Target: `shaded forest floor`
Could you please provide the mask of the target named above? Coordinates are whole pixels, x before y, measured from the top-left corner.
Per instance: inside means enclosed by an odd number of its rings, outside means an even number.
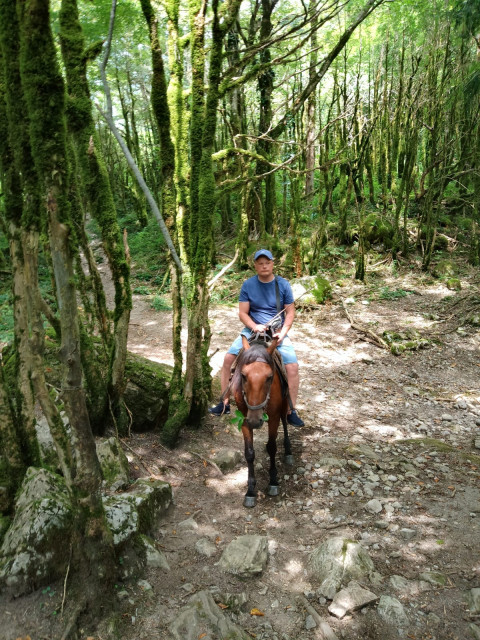
[[[283,465],[279,441],[280,497],[266,497],[267,473],[264,429],[256,434],[259,497],[256,508],[248,510],[241,506],[247,480],[242,438],[228,416],[217,418],[208,415],[198,429],[184,432],[176,451],[165,450],[156,433],[132,434],[127,449],[134,475],[160,477],[173,485],[175,503],[158,529],[157,541],[170,566],[170,572],[150,568],[142,581],[134,580],[119,585],[119,605],[122,618],[122,640],[170,640],[168,626],[194,591],[217,588],[219,593],[246,593],[246,607],[228,614],[255,639],[309,640],[315,638],[316,629],[306,630],[306,614],[296,597],[304,593],[321,616],[325,616],[339,638],[388,640],[398,637],[368,610],[338,620],[330,616],[307,572],[309,553],[332,534],[363,541],[383,580],[372,590],[400,598],[410,622],[407,638],[446,640],[471,638],[470,623],[480,623],[466,608],[466,592],[480,584],[480,440],[479,327],[467,321],[480,311],[477,270],[463,269],[461,291],[451,292],[443,281],[410,269],[393,273],[387,265],[364,285],[345,280],[336,287],[332,303],[299,311],[291,334],[300,360],[301,384],[298,409],[307,426],[292,431],[294,468]],[[157,361],[170,362],[170,313],[153,311],[144,297],[135,296],[129,349]],[[216,565],[224,548],[232,539],[249,532],[268,536],[271,556],[265,573],[244,581],[222,572]],[[9,602],[7,612],[19,637],[29,632],[33,640],[55,637],[52,615],[59,603],[44,590],[25,599]],[[216,305],[211,310],[213,367],[218,394],[218,373],[224,352],[240,328],[235,306]],[[396,356],[368,341],[365,334],[353,329],[345,311],[355,324],[376,333],[396,332],[398,342],[425,341],[422,348]],[[419,594],[395,593],[389,578],[397,574],[414,581],[424,571],[440,572],[446,583]],[[215,465],[216,456],[228,449],[243,454],[235,468],[222,474]],[[196,542],[206,538],[217,547],[211,558],[199,553]],[[364,508],[373,496],[382,502],[382,511],[375,515]],[[110,637],[104,624],[101,629],[84,633],[100,640]],[[367,479],[377,478],[369,496]],[[43,614],[32,627],[32,616]],[[265,615],[250,615],[254,607]]]

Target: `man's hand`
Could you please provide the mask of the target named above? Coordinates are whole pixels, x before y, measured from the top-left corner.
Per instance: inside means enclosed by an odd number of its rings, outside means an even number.
[[[251,330],[256,333],[262,333],[266,331],[267,327],[265,324],[255,324],[253,328]]]
[[[287,331],[284,330],[284,327],[282,327],[282,328],[274,333],[273,333],[272,337],[274,338],[278,338],[278,345],[280,345],[287,332]]]

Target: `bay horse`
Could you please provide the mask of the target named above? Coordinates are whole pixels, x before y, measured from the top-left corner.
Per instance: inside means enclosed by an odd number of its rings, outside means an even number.
[[[277,448],[276,442],[280,419],[282,421],[284,432],[284,452],[286,464],[293,464],[293,459],[287,425],[288,398],[278,368],[274,361],[273,354],[279,341],[275,337],[268,346],[263,341],[250,344],[245,336],[242,336],[243,352],[239,355],[231,383],[231,388],[237,407],[245,416],[242,426],[245,450],[245,457],[248,467],[248,484],[243,503],[245,507],[254,507],[256,503],[256,482],[254,466],[255,454],[253,443],[253,431],[263,426],[264,414],[268,414],[268,440],[266,448],[270,458],[269,481],[267,492],[268,496],[276,496],[280,493],[275,459]]]

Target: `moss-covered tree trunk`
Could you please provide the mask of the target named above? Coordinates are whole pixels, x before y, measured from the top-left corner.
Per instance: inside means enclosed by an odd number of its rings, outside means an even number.
[[[170,234],[178,250],[177,231],[177,205],[182,206],[177,197],[177,186],[181,181],[181,175],[176,181],[176,152],[171,136],[171,113],[167,92],[167,84],[161,48],[159,43],[158,22],[150,0],[141,0],[141,5],[149,30],[153,70],[151,102],[160,140],[161,154],[161,198],[164,218]],[[179,428],[186,420],[190,407],[183,394],[182,367],[183,360],[181,346],[182,298],[182,275],[174,260],[170,258],[170,265],[172,280],[173,323],[172,328],[174,367],[170,388],[169,417],[163,429],[163,438],[168,444],[173,444],[177,437]],[[169,7],[171,24],[174,31],[172,40],[175,36],[175,29],[178,24],[178,6],[173,2]],[[174,121],[183,120],[183,106],[174,101],[172,106],[174,113]],[[183,137],[181,133],[177,138],[181,144]],[[171,47],[176,48],[172,42]]]
[[[9,382],[14,385],[10,392],[22,444],[24,464],[38,464],[40,460],[35,428],[34,399],[32,384],[33,364],[30,337],[29,308],[38,291],[35,272],[28,288],[25,284],[27,265],[25,259],[28,242],[25,233],[38,238],[38,221],[34,217],[38,212],[37,186],[31,159],[25,108],[20,82],[19,51],[19,31],[15,4],[8,0],[0,0],[0,7],[0,94],[3,98],[0,107],[0,164],[3,176],[5,215],[5,227],[8,237],[13,278],[12,284],[16,362],[16,377]],[[24,233],[24,227],[28,227],[29,231]]]
[[[74,468],[66,479],[74,507],[75,523],[73,529],[75,538],[72,542],[72,565],[79,578],[79,605],[87,605],[95,612],[101,604],[98,597],[101,588],[105,594],[113,578],[113,546],[105,518],[101,496],[101,474],[91,430],[83,386],[75,280],[73,267],[76,244],[69,211],[69,175],[66,147],[65,96],[63,80],[58,67],[55,48],[50,26],[49,0],[19,0],[20,16],[20,68],[30,125],[29,131],[33,158],[47,212],[47,227],[61,328],[61,346],[59,354],[62,367],[62,384],[60,401],[64,406],[70,425],[75,446]],[[66,442],[57,442],[58,446],[67,448]]]
[[[109,367],[107,379],[108,399],[103,389],[96,387],[100,376],[92,375],[86,379],[92,383],[88,390],[91,395],[102,395],[101,400],[104,406],[103,419],[108,419],[111,407],[120,433],[125,432],[128,418],[122,402],[122,397],[125,386],[125,367],[129,321],[131,308],[131,296],[129,282],[129,270],[109,179],[100,150],[92,114],[92,108],[86,72],[86,68],[90,53],[86,50],[76,0],[62,0],[60,15],[60,40],[67,81],[68,117],[67,124],[74,141],[75,159],[81,175],[80,185],[85,194],[89,213],[94,217],[100,226],[103,244],[108,260],[115,288],[114,328],[112,337],[108,337]],[[84,334],[83,339],[83,354],[91,357],[93,346]],[[107,314],[104,306],[100,304],[98,321],[100,328],[105,323]],[[103,290],[96,292],[96,299],[102,300]],[[97,279],[96,288],[100,288],[101,284]],[[90,261],[90,269],[95,266]]]

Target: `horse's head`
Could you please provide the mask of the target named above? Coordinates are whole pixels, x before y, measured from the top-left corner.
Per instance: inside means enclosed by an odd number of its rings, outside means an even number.
[[[275,339],[268,347],[260,343],[249,344],[246,338],[242,336],[244,351],[237,365],[237,386],[241,391],[242,398],[247,410],[246,421],[249,427],[253,429],[260,428],[264,423],[263,417],[270,398],[270,392],[274,376],[274,367],[272,354],[279,340]]]

